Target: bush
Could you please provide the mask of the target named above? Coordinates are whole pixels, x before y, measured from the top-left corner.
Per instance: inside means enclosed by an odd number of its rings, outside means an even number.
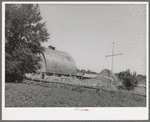
[[[121,72],[119,73],[119,77],[122,81],[122,84],[125,89],[129,91],[129,90],[133,90],[135,86],[136,88],[138,81],[136,77],[136,72],[131,73],[130,70],[126,70],[125,72]]]
[[[123,85],[118,85],[117,88],[119,90],[124,90],[124,89]]]
[[[23,80],[23,75],[18,75],[20,74],[11,73],[13,74],[6,74],[6,79],[5,77],[6,81],[6,82],[10,82],[13,83],[18,82],[22,82]]]

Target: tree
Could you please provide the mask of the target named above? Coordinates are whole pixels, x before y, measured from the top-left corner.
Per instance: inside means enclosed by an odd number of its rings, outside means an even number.
[[[86,70],[83,69],[79,71],[82,73],[86,73]]]
[[[131,73],[130,70],[126,70],[125,72],[121,72],[119,73],[119,77],[122,81],[122,83],[125,89],[129,91],[130,90],[134,89],[134,87],[136,87],[138,82],[136,76],[136,72]]]
[[[7,4],[5,8],[5,55],[5,68],[6,82],[14,82],[17,80],[22,81],[25,74],[26,73],[33,73],[37,72],[35,71],[40,68],[39,61],[41,61],[41,59],[39,55],[40,54],[44,51],[44,47],[40,44],[48,40],[50,35],[47,31],[46,26],[45,28],[46,24],[41,22],[42,18],[40,14],[40,10],[38,5],[32,4]]]
[[[87,70],[86,73],[91,73],[91,71],[89,70]]]

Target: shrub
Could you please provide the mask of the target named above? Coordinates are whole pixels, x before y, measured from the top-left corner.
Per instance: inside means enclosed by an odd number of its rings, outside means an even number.
[[[122,84],[125,89],[129,91],[129,90],[133,90],[135,86],[136,88],[138,81],[136,77],[136,72],[131,73],[130,70],[126,70],[125,72],[121,72],[119,73],[119,77],[122,81]]]
[[[6,81],[9,82],[15,83],[16,82],[22,82],[24,77],[22,76],[24,75],[15,74],[17,73],[14,73],[10,74],[6,74]]]
[[[118,85],[117,88],[119,90],[124,90],[124,87],[122,85]]]

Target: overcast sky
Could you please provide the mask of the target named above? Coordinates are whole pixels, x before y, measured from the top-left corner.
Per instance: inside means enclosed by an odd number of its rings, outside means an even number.
[[[138,74],[146,74],[146,4],[40,4],[41,14],[43,18],[43,22],[47,21],[47,28],[49,33],[51,33],[48,43],[45,43],[44,46],[47,47],[50,45],[55,46],[57,50],[61,51],[66,52],[71,55],[71,56],[75,61],[76,65],[78,69],[92,70],[93,71],[100,72],[104,69],[111,69],[112,65],[112,57],[105,57],[105,55],[112,55],[112,43],[114,42],[114,54],[123,53],[123,55],[115,56],[114,59],[114,67],[113,71],[116,72],[124,71],[129,68],[132,71],[137,71]]]

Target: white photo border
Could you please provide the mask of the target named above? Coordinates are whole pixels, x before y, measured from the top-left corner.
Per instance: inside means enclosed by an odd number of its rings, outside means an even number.
[[[149,3],[147,2],[44,2],[18,2],[14,2],[10,1],[12,2],[2,2],[2,120],[148,120],[149,118],[149,81],[149,53]],[[6,108],[5,105],[5,4],[28,4],[26,3],[31,4],[145,4],[146,6],[146,36],[147,34],[146,41],[146,46],[147,44],[146,51],[146,58],[147,56],[146,64],[147,70],[146,68],[147,88],[146,94],[147,93],[146,98],[147,96],[146,103],[146,107],[89,107],[85,107],[82,109],[89,109],[89,111],[76,111],[76,108],[72,107],[60,107],[62,108],[55,107],[51,107],[43,108],[37,107],[19,108],[21,107],[13,108],[15,107],[10,108]]]

